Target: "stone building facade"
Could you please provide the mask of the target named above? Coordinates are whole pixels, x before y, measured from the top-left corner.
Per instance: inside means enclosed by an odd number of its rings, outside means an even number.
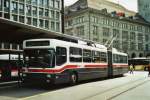
[[[150,0],[138,0],[138,11],[141,16],[145,19],[150,22]]]
[[[126,9],[121,6],[119,10],[118,11],[118,12],[113,7],[109,6],[109,9],[113,10],[112,11],[108,10],[105,7],[101,9],[97,9],[89,5],[89,1],[90,1],[94,4],[93,0],[79,0],[79,1],[69,7],[66,8],[65,17],[65,33],[71,35],[85,39],[87,39],[98,42],[102,44],[107,44],[105,43],[113,38],[111,37],[115,37],[115,38],[112,45],[116,48],[129,54],[129,57],[142,57],[147,55],[149,50],[150,50],[150,39],[149,41],[150,33],[150,24],[145,21],[139,16],[133,12],[127,10],[123,10],[124,12],[119,12],[123,9],[121,8]],[[95,2],[96,5],[100,3],[96,1],[98,0],[94,0]],[[106,5],[110,3],[112,5],[114,4],[107,1]],[[105,1],[106,3],[106,0],[99,0],[101,1]],[[128,14],[126,15],[126,12],[127,12]],[[103,4],[99,5],[100,6]]]

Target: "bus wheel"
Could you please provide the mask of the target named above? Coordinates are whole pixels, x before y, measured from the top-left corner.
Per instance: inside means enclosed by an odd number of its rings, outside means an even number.
[[[71,85],[73,85],[77,84],[78,78],[77,79],[77,74],[73,73],[70,75],[70,81]]]

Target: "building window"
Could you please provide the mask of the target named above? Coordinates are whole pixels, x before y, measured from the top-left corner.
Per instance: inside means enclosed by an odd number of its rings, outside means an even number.
[[[55,17],[55,13],[52,9],[50,12],[50,18],[54,19]]]
[[[24,23],[24,17],[23,16],[19,16],[19,22]]]
[[[4,13],[4,18],[9,19],[10,19],[10,14],[8,13]]]
[[[122,48],[124,52],[127,52],[128,50],[129,44],[128,46],[128,41],[123,41],[122,44]]]
[[[120,49],[120,42],[118,40],[114,40],[113,43],[113,47],[117,49]]]
[[[103,44],[107,44],[105,43],[109,40],[106,39],[103,39]]]
[[[37,16],[37,7],[32,7],[33,15],[34,16],[38,17]]]
[[[2,5],[2,0],[0,0],[0,8]]]
[[[45,9],[45,16],[48,17],[49,17],[49,10],[47,9]]]
[[[31,25],[31,18],[29,17],[27,17],[27,22],[25,22],[29,25]]]
[[[49,7],[49,0],[44,0],[45,7]]]
[[[128,27],[127,23],[122,23],[122,28],[124,29],[128,29]]]
[[[84,26],[79,26],[81,27],[77,27],[77,34],[80,38],[80,36],[83,37],[84,35]]]
[[[49,29],[49,21],[47,20],[45,20],[45,28]]]
[[[44,10],[45,9],[41,8],[39,10],[39,16],[42,17],[43,15]]]
[[[39,6],[43,6],[44,5],[44,1],[43,0],[39,0]]]
[[[55,30],[55,22],[51,22],[51,30]]]
[[[36,26],[37,26],[37,19],[33,18],[33,25]]]
[[[11,7],[12,13],[17,13],[17,11],[18,7],[17,2],[12,2]]]
[[[18,1],[23,3],[24,1],[25,0],[20,0]]]
[[[26,0],[26,3],[31,4],[31,0]]]
[[[142,32],[143,28],[142,26],[137,26],[137,30],[141,32]]]
[[[78,24],[85,22],[84,21],[84,16],[80,17],[79,17],[75,19],[77,25]]]
[[[138,42],[143,43],[143,34],[142,33],[138,33]]]
[[[35,5],[37,5],[37,0],[32,0],[32,4]]]
[[[130,45],[130,50],[136,50],[136,43],[135,42],[131,42]]]
[[[56,1],[55,4],[55,8],[58,8],[59,10],[60,6],[60,1]]]
[[[9,0],[4,0],[4,10],[5,12],[9,12]]]
[[[56,31],[59,32],[60,32],[60,23],[58,22],[56,22]]]
[[[27,4],[26,9],[26,14],[29,16],[31,16],[31,6],[28,6]]]
[[[73,29],[71,27],[70,29],[66,29],[65,32],[65,33],[71,35],[75,35],[73,33]]]
[[[13,21],[17,21],[18,19],[17,15],[12,15],[12,19]]]
[[[0,0],[0,11],[2,11],[2,0]]]
[[[92,18],[92,22],[97,23],[98,23],[98,18],[94,16]]]
[[[119,30],[115,29],[113,29],[113,37],[118,37],[119,38],[120,37]]]
[[[135,41],[136,37],[136,36],[135,32],[131,32],[130,35],[130,39],[131,41]]]
[[[149,35],[145,35],[145,39],[147,43],[149,40]]]
[[[50,7],[54,8],[54,0],[50,0]]]
[[[126,41],[128,41],[128,35],[129,37],[128,32],[129,31],[122,31],[122,39]]]
[[[149,51],[149,45],[147,43],[145,46],[145,51]]]
[[[110,29],[105,27],[103,27],[102,31],[103,29],[103,36],[108,37],[110,34]]]
[[[67,25],[68,26],[72,26],[73,24],[73,20],[68,20]]]
[[[39,21],[39,26],[42,27],[44,26],[44,22],[41,18]]]
[[[24,14],[24,4],[19,4],[19,12],[20,14]]]
[[[60,17],[60,13],[58,12],[56,12],[56,18],[58,21]]]
[[[97,37],[98,33],[98,26],[93,25],[93,35],[96,35]]]
[[[143,43],[138,43],[138,49],[139,51],[143,51],[144,50],[143,47]]]

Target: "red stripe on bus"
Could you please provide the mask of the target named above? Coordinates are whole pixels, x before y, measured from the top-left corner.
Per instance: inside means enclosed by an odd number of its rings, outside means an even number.
[[[18,70],[17,69],[13,69],[10,71],[14,72],[18,72]]]
[[[79,67],[76,65],[67,65],[62,68],[60,69],[28,69],[28,72],[34,72],[38,73],[42,72],[47,73],[58,73],[62,72],[67,69],[76,69]],[[107,68],[107,65],[85,65],[85,68]],[[25,69],[22,70],[25,71]]]
[[[74,69],[78,67],[77,65],[68,65],[60,69],[28,69],[28,72],[38,72],[51,73],[58,73],[63,71],[67,69]]]

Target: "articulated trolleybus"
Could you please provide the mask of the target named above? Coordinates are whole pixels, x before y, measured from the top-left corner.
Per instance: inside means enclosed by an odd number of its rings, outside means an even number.
[[[128,62],[127,54],[120,52],[116,50],[107,51],[107,48],[104,46],[99,44],[99,45],[92,46],[84,45],[82,44],[69,42],[55,39],[34,39],[30,40],[25,40],[23,44],[24,54],[24,59],[25,65],[23,68],[23,82],[27,83],[34,82],[41,82],[57,84],[62,83],[69,83],[74,84],[78,82],[78,81],[91,79],[105,77],[110,77],[118,75],[123,75],[123,74],[128,72]]]

